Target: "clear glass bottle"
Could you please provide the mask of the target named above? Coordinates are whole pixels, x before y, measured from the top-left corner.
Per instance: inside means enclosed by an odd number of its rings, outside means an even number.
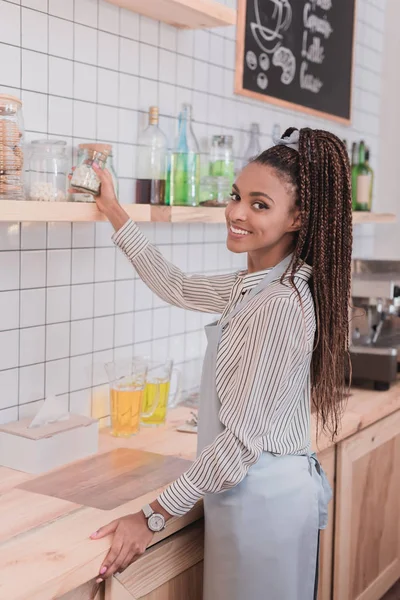
[[[167,164],[168,146],[167,139],[159,126],[159,112],[158,107],[152,106],[149,110],[149,125],[140,135],[138,139],[138,145],[136,167],[136,203],[143,204],[151,204],[160,205],[165,204],[165,195],[167,172]]]
[[[112,177],[115,193],[118,199],[118,181],[113,162],[113,150],[111,144],[93,143],[84,143],[78,145],[77,168],[88,161],[89,167],[93,156],[98,156],[100,161],[101,162],[96,161],[101,167],[107,169],[110,173]],[[94,202],[94,196],[94,192],[83,188],[73,189],[69,200],[79,202]],[[90,168],[89,173],[97,174]],[[102,156],[105,157],[105,162],[103,166]],[[73,183],[71,179],[71,188]]]
[[[175,148],[171,154],[168,177],[168,183],[169,201],[170,205],[195,206],[199,204],[200,179],[200,152],[198,143],[193,131],[192,122],[192,106],[185,103],[179,116],[179,122],[178,139]]]
[[[243,167],[245,166],[253,159],[261,153],[260,136],[260,129],[258,123],[252,123],[250,127],[250,137],[249,144],[244,155]]]
[[[210,162],[209,164],[210,176],[219,177],[228,177],[231,181],[231,185],[234,180],[234,169],[233,146],[233,136],[227,135],[214,135],[212,138],[212,142],[210,154]]]
[[[22,103],[18,98],[8,95],[0,94],[0,200],[23,200],[25,196],[24,191],[24,156],[23,152],[24,134],[24,129],[22,111]]]
[[[68,159],[66,153],[66,142],[62,140],[49,140],[35,140],[30,143],[29,153],[28,195],[29,199],[35,201],[66,201],[68,165]]]

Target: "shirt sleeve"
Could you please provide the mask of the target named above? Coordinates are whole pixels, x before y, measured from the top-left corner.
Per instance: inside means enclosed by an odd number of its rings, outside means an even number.
[[[158,249],[149,243],[147,239],[131,219],[112,237],[114,242],[128,258],[142,279],[150,289],[162,299],[170,304],[186,309],[212,313],[222,313],[228,303],[232,288],[237,278],[237,273],[216,276],[194,275],[190,276],[186,275],[177,267],[166,260]]]
[[[158,498],[161,505],[171,514],[177,516],[185,514],[201,498],[207,493],[218,493],[238,485],[245,477],[250,467],[257,462],[263,450],[263,437],[268,434],[276,419],[288,406],[290,395],[287,390],[288,382],[293,375],[293,371],[301,366],[306,356],[303,317],[301,308],[297,299],[281,298],[273,299],[253,315],[245,334],[246,338],[242,349],[240,362],[232,385],[228,386],[227,397],[222,399],[219,417],[224,429],[216,438],[214,442],[205,448],[187,471],[164,491]]]

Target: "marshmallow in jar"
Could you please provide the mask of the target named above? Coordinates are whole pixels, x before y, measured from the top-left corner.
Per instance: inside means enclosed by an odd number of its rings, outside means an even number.
[[[29,167],[29,199],[35,201],[66,201],[67,183],[67,175],[69,170],[68,159],[66,153],[67,143],[63,140],[49,140],[45,139],[32,141],[29,148],[30,152]]]
[[[8,95],[0,94],[0,200],[24,200],[23,163],[23,144],[24,132],[22,112],[22,103],[18,98]]]

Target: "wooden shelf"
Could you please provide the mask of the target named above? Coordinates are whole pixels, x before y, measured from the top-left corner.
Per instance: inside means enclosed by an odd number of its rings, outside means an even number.
[[[104,221],[105,217],[98,211],[94,203],[62,202],[9,201],[8,201],[0,201],[0,222],[81,222]],[[131,204],[123,206],[133,220],[140,222],[191,223],[197,222],[208,223],[225,223],[225,208],[195,207],[178,207],[141,205]],[[396,216],[392,214],[378,213],[357,212],[352,214],[354,224],[371,223],[391,223],[396,221]]]
[[[190,29],[196,29],[227,26],[236,25],[237,11],[213,0],[107,0],[111,3],[118,6],[132,11],[153,19],[158,20],[176,27]]]

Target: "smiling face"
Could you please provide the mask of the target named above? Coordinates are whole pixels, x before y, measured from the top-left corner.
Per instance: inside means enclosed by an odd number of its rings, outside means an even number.
[[[296,192],[294,186],[276,171],[273,167],[253,162],[246,166],[236,179],[232,189],[231,200],[225,211],[228,232],[227,245],[228,249],[236,253],[248,252],[249,258],[249,270],[261,270],[272,266],[281,260],[293,249],[295,234],[300,228],[299,210],[295,205]]]

